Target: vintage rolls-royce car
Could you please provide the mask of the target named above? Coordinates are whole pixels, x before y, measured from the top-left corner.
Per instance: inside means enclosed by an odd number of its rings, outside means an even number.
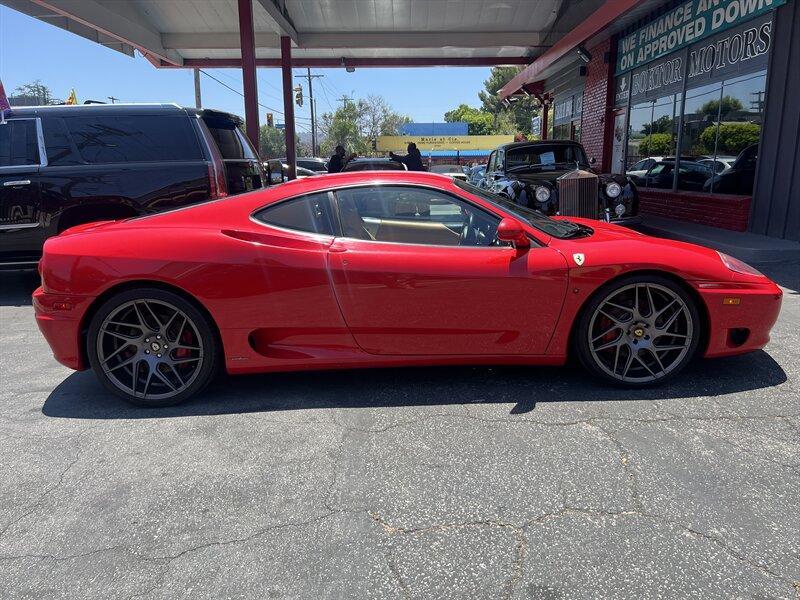
[[[581,144],[567,140],[547,140],[541,141],[510,143],[499,147],[490,154],[482,187],[524,206],[537,210],[546,215],[557,215],[598,219],[623,225],[631,225],[639,222],[638,211],[638,194],[635,184],[626,175],[598,174],[592,167]]]

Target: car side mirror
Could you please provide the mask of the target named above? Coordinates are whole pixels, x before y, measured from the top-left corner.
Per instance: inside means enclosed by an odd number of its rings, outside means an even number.
[[[500,222],[497,229],[497,239],[504,242],[510,242],[516,248],[526,248],[530,246],[530,241],[525,232],[520,222],[510,217],[505,217]]]

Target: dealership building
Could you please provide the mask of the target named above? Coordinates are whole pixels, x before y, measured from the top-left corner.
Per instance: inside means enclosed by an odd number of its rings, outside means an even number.
[[[542,137],[579,140],[598,169],[608,172],[639,174],[641,213],[800,242],[800,0],[536,0],[511,0],[467,10],[456,2],[403,0],[332,2],[328,0],[233,0],[225,2],[134,0],[0,0],[3,4],[125,54],[141,53],[157,68],[241,68],[248,136],[257,140],[259,120],[257,68],[281,68],[287,152],[292,173],[295,140],[292,68],[447,67],[521,66],[521,72],[497,93],[509,103],[533,95],[544,109],[536,124]],[[414,91],[434,95],[437,89]]]

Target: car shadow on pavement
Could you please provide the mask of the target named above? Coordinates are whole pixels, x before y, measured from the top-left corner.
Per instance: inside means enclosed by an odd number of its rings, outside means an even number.
[[[657,387],[634,390],[607,385],[573,366],[560,368],[542,367],[446,367],[348,370],[307,373],[280,373],[233,377],[223,376],[195,399],[176,407],[142,408],[133,406],[106,391],[91,371],[72,374],[56,387],[45,401],[42,411],[47,417],[81,419],[140,419],[335,408],[361,408],[502,403],[511,404],[510,414],[524,414],[535,410],[537,403],[562,402],[658,400],[720,395],[771,387],[786,382],[787,376],[780,366],[767,352],[760,351],[743,356],[697,361],[673,381]]]
[[[0,306],[22,306],[31,305],[32,301],[31,297],[33,292],[40,284],[40,279],[37,271],[34,270],[24,271],[0,272]]]

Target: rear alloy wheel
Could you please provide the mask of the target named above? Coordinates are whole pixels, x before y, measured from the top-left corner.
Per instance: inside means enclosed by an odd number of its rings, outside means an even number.
[[[578,354],[583,364],[593,373],[613,382],[633,387],[639,387],[663,381],[679,372],[695,354],[700,339],[700,322],[698,313],[693,301],[681,287],[669,279],[656,276],[638,276],[622,280],[605,290],[590,302],[581,317],[576,340]]]
[[[176,294],[158,289],[143,289],[124,292],[106,301],[94,317],[89,329],[87,348],[91,365],[97,375],[109,390],[135,404],[147,406],[166,406],[182,402],[205,387],[215,374],[218,357],[217,342],[209,320],[189,302]]]

